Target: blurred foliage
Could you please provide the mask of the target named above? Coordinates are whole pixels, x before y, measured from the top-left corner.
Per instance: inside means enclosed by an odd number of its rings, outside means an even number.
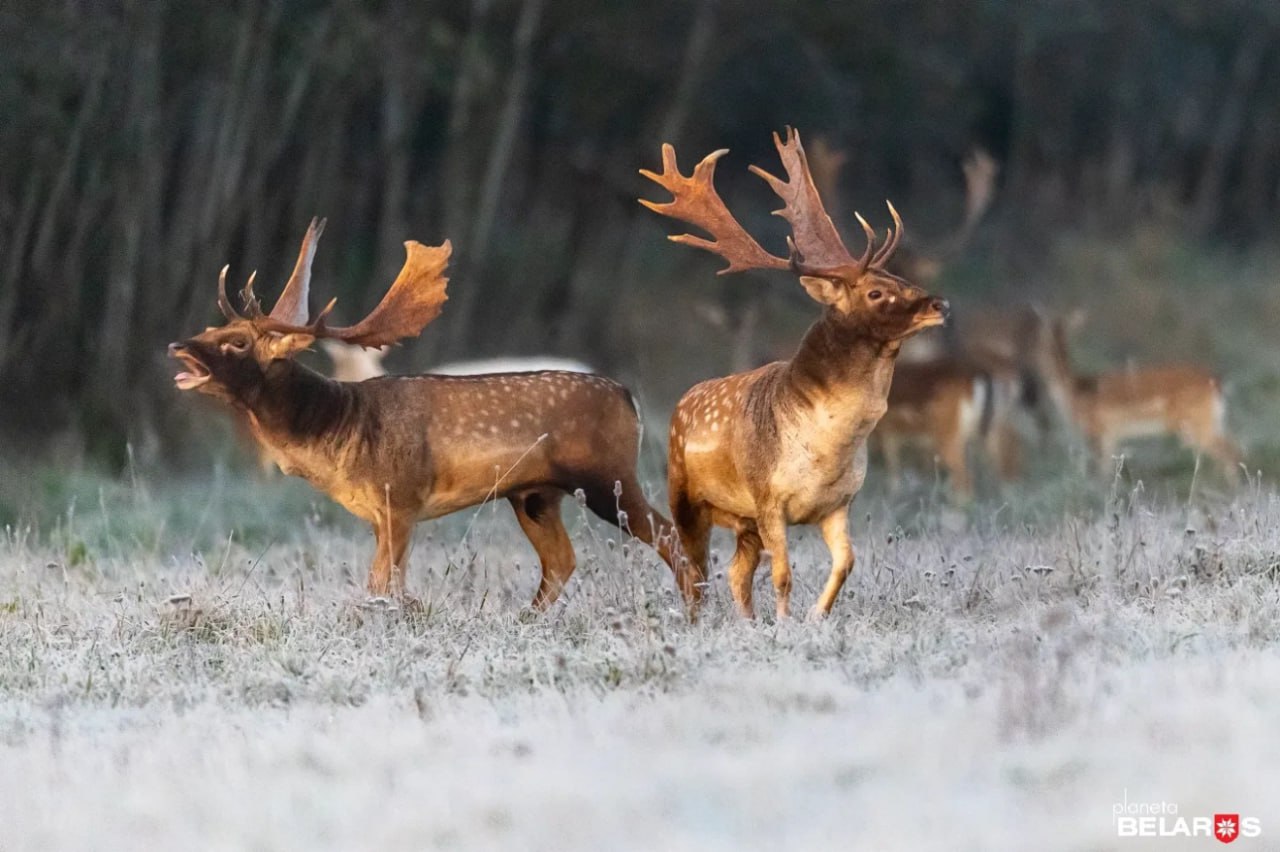
[[[664,225],[633,202],[644,189],[635,169],[656,164],[660,141],[675,142],[686,165],[716,147],[734,149],[721,171],[724,195],[773,243],[781,238],[766,195],[744,166],[771,159],[768,131],[791,123],[849,153],[839,194],[878,217],[880,199],[892,196],[907,216],[915,246],[926,251],[959,220],[965,194],[958,163],[973,146],[987,147],[1003,165],[996,206],[973,253],[951,266],[949,294],[991,299],[1043,287],[1066,250],[1079,235],[1113,234],[1100,257],[1070,256],[1086,270],[1131,241],[1133,223],[1155,223],[1185,248],[1186,262],[1172,261],[1182,279],[1203,244],[1217,303],[1231,300],[1230,283],[1215,279],[1221,255],[1269,233],[1280,206],[1280,88],[1270,84],[1279,70],[1280,6],[1268,0],[956,0],[854,0],[850,2],[478,0],[428,4],[400,0],[244,0],[212,5],[192,0],[10,0],[0,10],[0,426],[58,456],[87,455],[123,470],[126,441],[147,458],[180,458],[203,427],[204,409],[174,405],[162,346],[211,322],[217,269],[230,260],[235,281],[257,267],[266,283],[283,281],[307,218],[316,213],[331,219],[317,263],[317,298],[339,297],[344,321],[372,305],[400,265],[403,239],[453,240],[457,250],[449,310],[395,366],[421,368],[436,359],[521,351],[581,356],[664,397],[688,379],[725,368],[721,357],[671,314],[690,277],[705,279],[690,298],[731,303],[761,289],[755,280],[712,282],[709,260],[663,246]],[[786,294],[771,301],[764,335],[793,340],[797,325]],[[1154,293],[1175,294],[1151,266],[1138,266]]]

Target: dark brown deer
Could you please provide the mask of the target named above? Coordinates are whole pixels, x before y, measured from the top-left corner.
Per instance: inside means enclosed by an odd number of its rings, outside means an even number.
[[[653,546],[672,565],[670,522],[648,504],[636,479],[639,424],[632,397],[623,386],[600,376],[555,371],[458,377],[423,375],[338,383],[295,363],[292,357],[322,337],[376,348],[416,335],[439,314],[445,301],[450,243],[432,248],[410,240],[404,267],[376,309],[353,327],[330,327],[325,322],[333,302],[308,323],[308,294],[311,264],[323,223],[313,220],[291,278],[270,314],[264,314],[252,292],[252,277],[245,290],[246,314],[237,313],[226,296],[226,267],[219,281],[218,304],[229,323],[168,347],[186,368],[174,378],[178,389],[196,390],[224,401],[244,415],[254,436],[287,474],[298,475],[372,526],[377,546],[367,582],[373,596],[404,596],[406,559],[415,523],[495,499],[507,498],[541,561],[542,578],[532,606],[543,610],[555,601],[575,569],[575,553],[559,514],[562,497],[581,488],[588,509]]]
[[[814,612],[828,613],[855,561],[847,530],[848,508],[866,476],[866,438],[885,411],[895,359],[904,339],[944,322],[946,303],[884,270],[903,232],[897,212],[889,205],[895,226],[877,249],[875,233],[859,215],[868,243],[860,258],[849,254],[823,207],[809,171],[799,134],[789,129],[785,138],[773,137],[789,180],[752,168],[785,203],[779,214],[791,225],[790,259],[766,252],[731,215],[713,186],[714,167],[726,150],[712,152],[686,177],[680,173],[672,145],[663,145],[663,173],[640,172],[674,195],[669,203],[640,202],[648,208],[704,230],[711,239],[685,234],[670,239],[722,255],[730,264],[722,272],[764,269],[793,271],[810,297],[823,306],[822,317],[810,328],[792,359],[696,385],[680,400],[673,416],[669,440],[669,484],[671,507],[684,552],[676,576],[690,610],[696,613],[705,580],[709,535],[713,524],[727,527],[737,534],[737,549],[728,573],[731,592],[743,616],[753,617],[752,582],[763,550],[770,554],[778,617],[788,617],[791,580],[786,537],[788,524],[818,524],[832,557],[832,571]]]

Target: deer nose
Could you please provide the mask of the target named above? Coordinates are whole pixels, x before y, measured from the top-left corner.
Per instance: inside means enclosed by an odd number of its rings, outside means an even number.
[[[935,298],[930,301],[930,306],[945,317],[949,315],[950,306],[946,299],[939,298]]]
[[[177,342],[171,342],[167,348],[168,354],[171,356],[175,356],[186,349],[185,344]]]

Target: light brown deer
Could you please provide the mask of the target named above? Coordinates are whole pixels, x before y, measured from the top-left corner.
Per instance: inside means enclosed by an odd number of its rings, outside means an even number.
[[[669,486],[671,505],[683,552],[676,578],[692,614],[697,612],[705,581],[711,525],[726,526],[737,534],[737,547],[729,572],[730,590],[743,616],[753,617],[752,582],[763,551],[769,552],[778,617],[788,617],[792,581],[785,535],[789,524],[819,524],[832,558],[832,570],[814,613],[829,612],[855,560],[847,529],[849,504],[860,489],[866,472],[866,438],[885,411],[896,356],[905,338],[944,321],[946,303],[884,270],[902,234],[901,219],[889,204],[895,225],[878,249],[874,232],[859,215],[868,243],[860,258],[850,255],[825,211],[811,177],[798,133],[788,129],[786,139],[773,137],[789,180],[752,168],[785,203],[780,214],[791,226],[790,259],[767,253],[730,214],[713,186],[714,167],[726,150],[711,153],[686,177],[680,173],[672,145],[663,145],[663,173],[640,172],[674,195],[669,203],[640,202],[650,209],[704,230],[711,239],[685,234],[670,239],[719,254],[730,263],[722,273],[758,269],[791,271],[823,310],[791,359],[697,385],[681,398],[673,415],[669,439]]]
[[[990,422],[993,402],[991,376],[984,372],[945,362],[910,362],[897,365],[888,398],[888,408],[870,438],[882,453],[891,491],[897,491],[901,478],[903,447],[910,445],[923,446],[948,476],[950,488],[958,501],[967,502],[973,495],[973,479],[968,460],[969,449],[981,440]]]
[[[1019,370],[984,367],[960,358],[953,360],[910,361],[898,363],[888,399],[888,410],[871,437],[883,455],[891,492],[899,489],[904,446],[922,447],[948,477],[951,493],[960,503],[972,499],[974,478],[969,457],[975,452],[1003,483],[1015,480],[1021,472],[1021,439],[1013,422],[1024,388]]]
[[[1020,452],[1021,440],[1012,421],[1020,417],[1033,423],[1042,447],[1046,442],[1053,424],[1052,404],[1045,391],[1046,380],[1035,354],[1039,332],[1039,319],[1036,312],[1029,304],[972,310],[956,309],[947,330],[941,357],[985,371],[1007,388],[1010,404],[996,410],[994,426],[999,430],[1005,430],[1013,442],[1011,451],[1016,457]]]
[[[495,499],[506,498],[540,559],[543,575],[532,606],[543,610],[557,599],[575,568],[574,551],[559,514],[562,497],[581,488],[589,510],[655,547],[672,566],[670,522],[648,504],[635,477],[639,430],[633,399],[624,387],[601,376],[551,372],[452,377],[428,375],[378,378],[356,383],[336,382],[297,364],[292,357],[321,337],[374,348],[416,335],[439,314],[446,299],[445,269],[451,252],[449,242],[435,248],[409,241],[405,266],[376,309],[353,327],[329,327],[325,320],[333,301],[309,323],[307,305],[311,264],[323,223],[312,221],[291,279],[270,314],[264,314],[247,285],[245,316],[237,313],[226,296],[225,267],[219,282],[218,304],[229,322],[169,347],[186,368],[175,377],[176,387],[217,397],[243,414],[257,440],[271,452],[284,473],[300,476],[372,526],[377,546],[367,582],[373,596],[404,596],[406,559],[415,523]]]
[[[1046,382],[1046,391],[1063,418],[1083,436],[1091,451],[1096,472],[1107,473],[1121,443],[1136,438],[1175,435],[1189,448],[1214,460],[1231,483],[1238,481],[1243,454],[1225,427],[1226,407],[1219,379],[1205,367],[1189,364],[1151,365],[1109,371],[1089,376],[1075,373],[1069,353],[1069,337],[1081,324],[1083,316],[1076,312],[1065,319],[1042,317],[1035,355]]]

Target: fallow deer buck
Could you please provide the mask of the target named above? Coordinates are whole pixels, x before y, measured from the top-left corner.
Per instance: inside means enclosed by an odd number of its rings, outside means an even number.
[[[542,578],[532,606],[543,610],[555,601],[575,569],[575,553],[559,514],[562,497],[581,488],[588,509],[649,544],[672,566],[670,522],[648,504],[634,474],[640,429],[630,393],[619,384],[599,376],[551,372],[450,377],[429,375],[377,378],[355,383],[332,381],[295,362],[292,357],[321,338],[362,346],[379,347],[416,335],[439,314],[445,301],[450,243],[432,248],[410,240],[404,267],[378,306],[357,325],[332,328],[325,323],[333,302],[308,323],[308,295],[311,264],[324,222],[312,221],[292,275],[270,314],[264,314],[252,292],[252,276],[245,290],[246,314],[236,312],[226,295],[226,267],[219,280],[218,304],[229,323],[168,347],[185,368],[174,377],[177,387],[214,396],[242,413],[260,444],[271,452],[284,473],[301,476],[372,527],[377,544],[367,583],[373,596],[404,596],[406,560],[414,524],[494,499],[507,498],[541,562]]]
[[[811,326],[792,359],[696,385],[680,400],[673,415],[669,439],[669,490],[673,516],[683,550],[676,578],[692,614],[697,611],[705,581],[709,537],[713,524],[734,530],[738,544],[728,573],[731,592],[742,615],[753,617],[752,584],[763,551],[769,552],[778,617],[788,617],[792,581],[786,539],[788,524],[818,524],[832,557],[832,570],[814,613],[828,614],[855,560],[847,529],[849,504],[860,489],[866,472],[866,438],[885,411],[896,356],[905,338],[944,321],[947,304],[884,269],[902,234],[902,221],[890,203],[894,226],[878,249],[874,232],[859,215],[868,245],[857,259],[846,250],[815,189],[798,133],[788,129],[785,140],[773,135],[788,181],[751,167],[785,203],[779,214],[790,224],[789,259],[766,252],[731,215],[713,186],[714,166],[725,150],[710,153],[687,177],[680,173],[673,146],[663,145],[663,174],[642,170],[641,174],[673,194],[673,202],[641,201],[647,208],[704,230],[711,239],[685,234],[670,239],[716,253],[729,262],[726,273],[755,269],[792,271],[811,298],[823,306],[822,317]]]
[[[1148,365],[1084,375],[1075,373],[1069,353],[1069,336],[1081,325],[1082,315],[1075,313],[1065,319],[1041,316],[1035,355],[1041,371],[1045,377],[1047,394],[1065,421],[1079,432],[1091,449],[1095,472],[1107,473],[1121,443],[1136,438],[1174,435],[1188,447],[1213,459],[1231,483],[1238,482],[1243,454],[1225,427],[1226,408],[1220,381],[1209,369],[1193,364]]]

